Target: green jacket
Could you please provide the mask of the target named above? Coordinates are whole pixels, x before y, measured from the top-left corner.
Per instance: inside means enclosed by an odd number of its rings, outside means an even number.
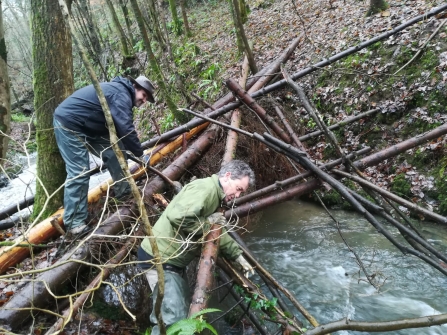
[[[225,195],[219,183],[218,176],[214,175],[207,178],[195,180],[184,187],[179,194],[175,196],[164,212],[152,228],[160,253],[162,261],[183,268],[187,266],[194,257],[200,255],[202,247],[203,238],[210,229],[210,223],[206,218],[217,210],[225,196]],[[220,247],[219,251],[229,260],[235,260],[242,252],[236,242],[223,230],[220,240]],[[148,236],[142,242],[141,246],[148,254],[153,255]]]

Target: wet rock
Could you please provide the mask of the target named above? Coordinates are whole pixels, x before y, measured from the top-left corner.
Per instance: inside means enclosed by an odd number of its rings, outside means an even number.
[[[117,268],[110,276],[107,280],[115,286],[116,291],[109,285],[103,285],[99,291],[98,298],[111,307],[118,308],[122,308],[121,300],[130,312],[137,316],[137,319],[149,319],[151,307],[151,299],[150,297],[151,291],[147,282],[145,275],[140,275],[141,271],[136,265],[130,265]],[[116,290],[119,293],[120,297],[119,299]]]

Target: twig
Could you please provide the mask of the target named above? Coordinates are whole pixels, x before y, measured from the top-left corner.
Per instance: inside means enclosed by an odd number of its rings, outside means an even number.
[[[447,19],[443,19],[437,28],[432,34],[426,41],[419,49],[413,57],[404,65],[398,70],[393,74],[395,75],[406,67],[412,62],[420,55],[427,45],[430,40],[437,34],[440,29],[445,23]]]

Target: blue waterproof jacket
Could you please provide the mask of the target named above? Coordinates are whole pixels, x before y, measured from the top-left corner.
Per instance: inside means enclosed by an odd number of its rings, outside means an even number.
[[[104,114],[95,90],[92,84],[76,91],[59,105],[56,109],[54,116],[64,127],[84,134],[88,136],[108,136],[108,130]],[[142,155],[143,151],[133,123],[133,114],[132,109],[134,105],[135,97],[135,90],[131,82],[127,79],[123,77],[116,77],[110,82],[100,84],[108,104],[114,122],[118,137],[119,137],[127,150],[131,151],[134,155],[138,157]]]

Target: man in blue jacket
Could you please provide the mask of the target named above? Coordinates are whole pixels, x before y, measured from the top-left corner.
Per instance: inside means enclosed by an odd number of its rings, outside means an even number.
[[[66,231],[76,235],[85,228],[87,216],[87,200],[89,184],[89,153],[101,158],[107,167],[115,183],[114,188],[115,197],[121,198],[130,193],[130,186],[125,179],[116,156],[112,149],[105,117],[94,87],[90,85],[75,92],[61,103],[55,110],[53,122],[56,140],[61,154],[65,162],[67,175],[64,192],[64,213],[63,218]],[[109,82],[100,84],[108,104],[115,126],[121,150],[130,150],[137,158],[144,154],[133,123],[133,106],[139,107],[147,101],[154,102],[154,85],[144,76],[139,76],[138,79],[118,77]]]

